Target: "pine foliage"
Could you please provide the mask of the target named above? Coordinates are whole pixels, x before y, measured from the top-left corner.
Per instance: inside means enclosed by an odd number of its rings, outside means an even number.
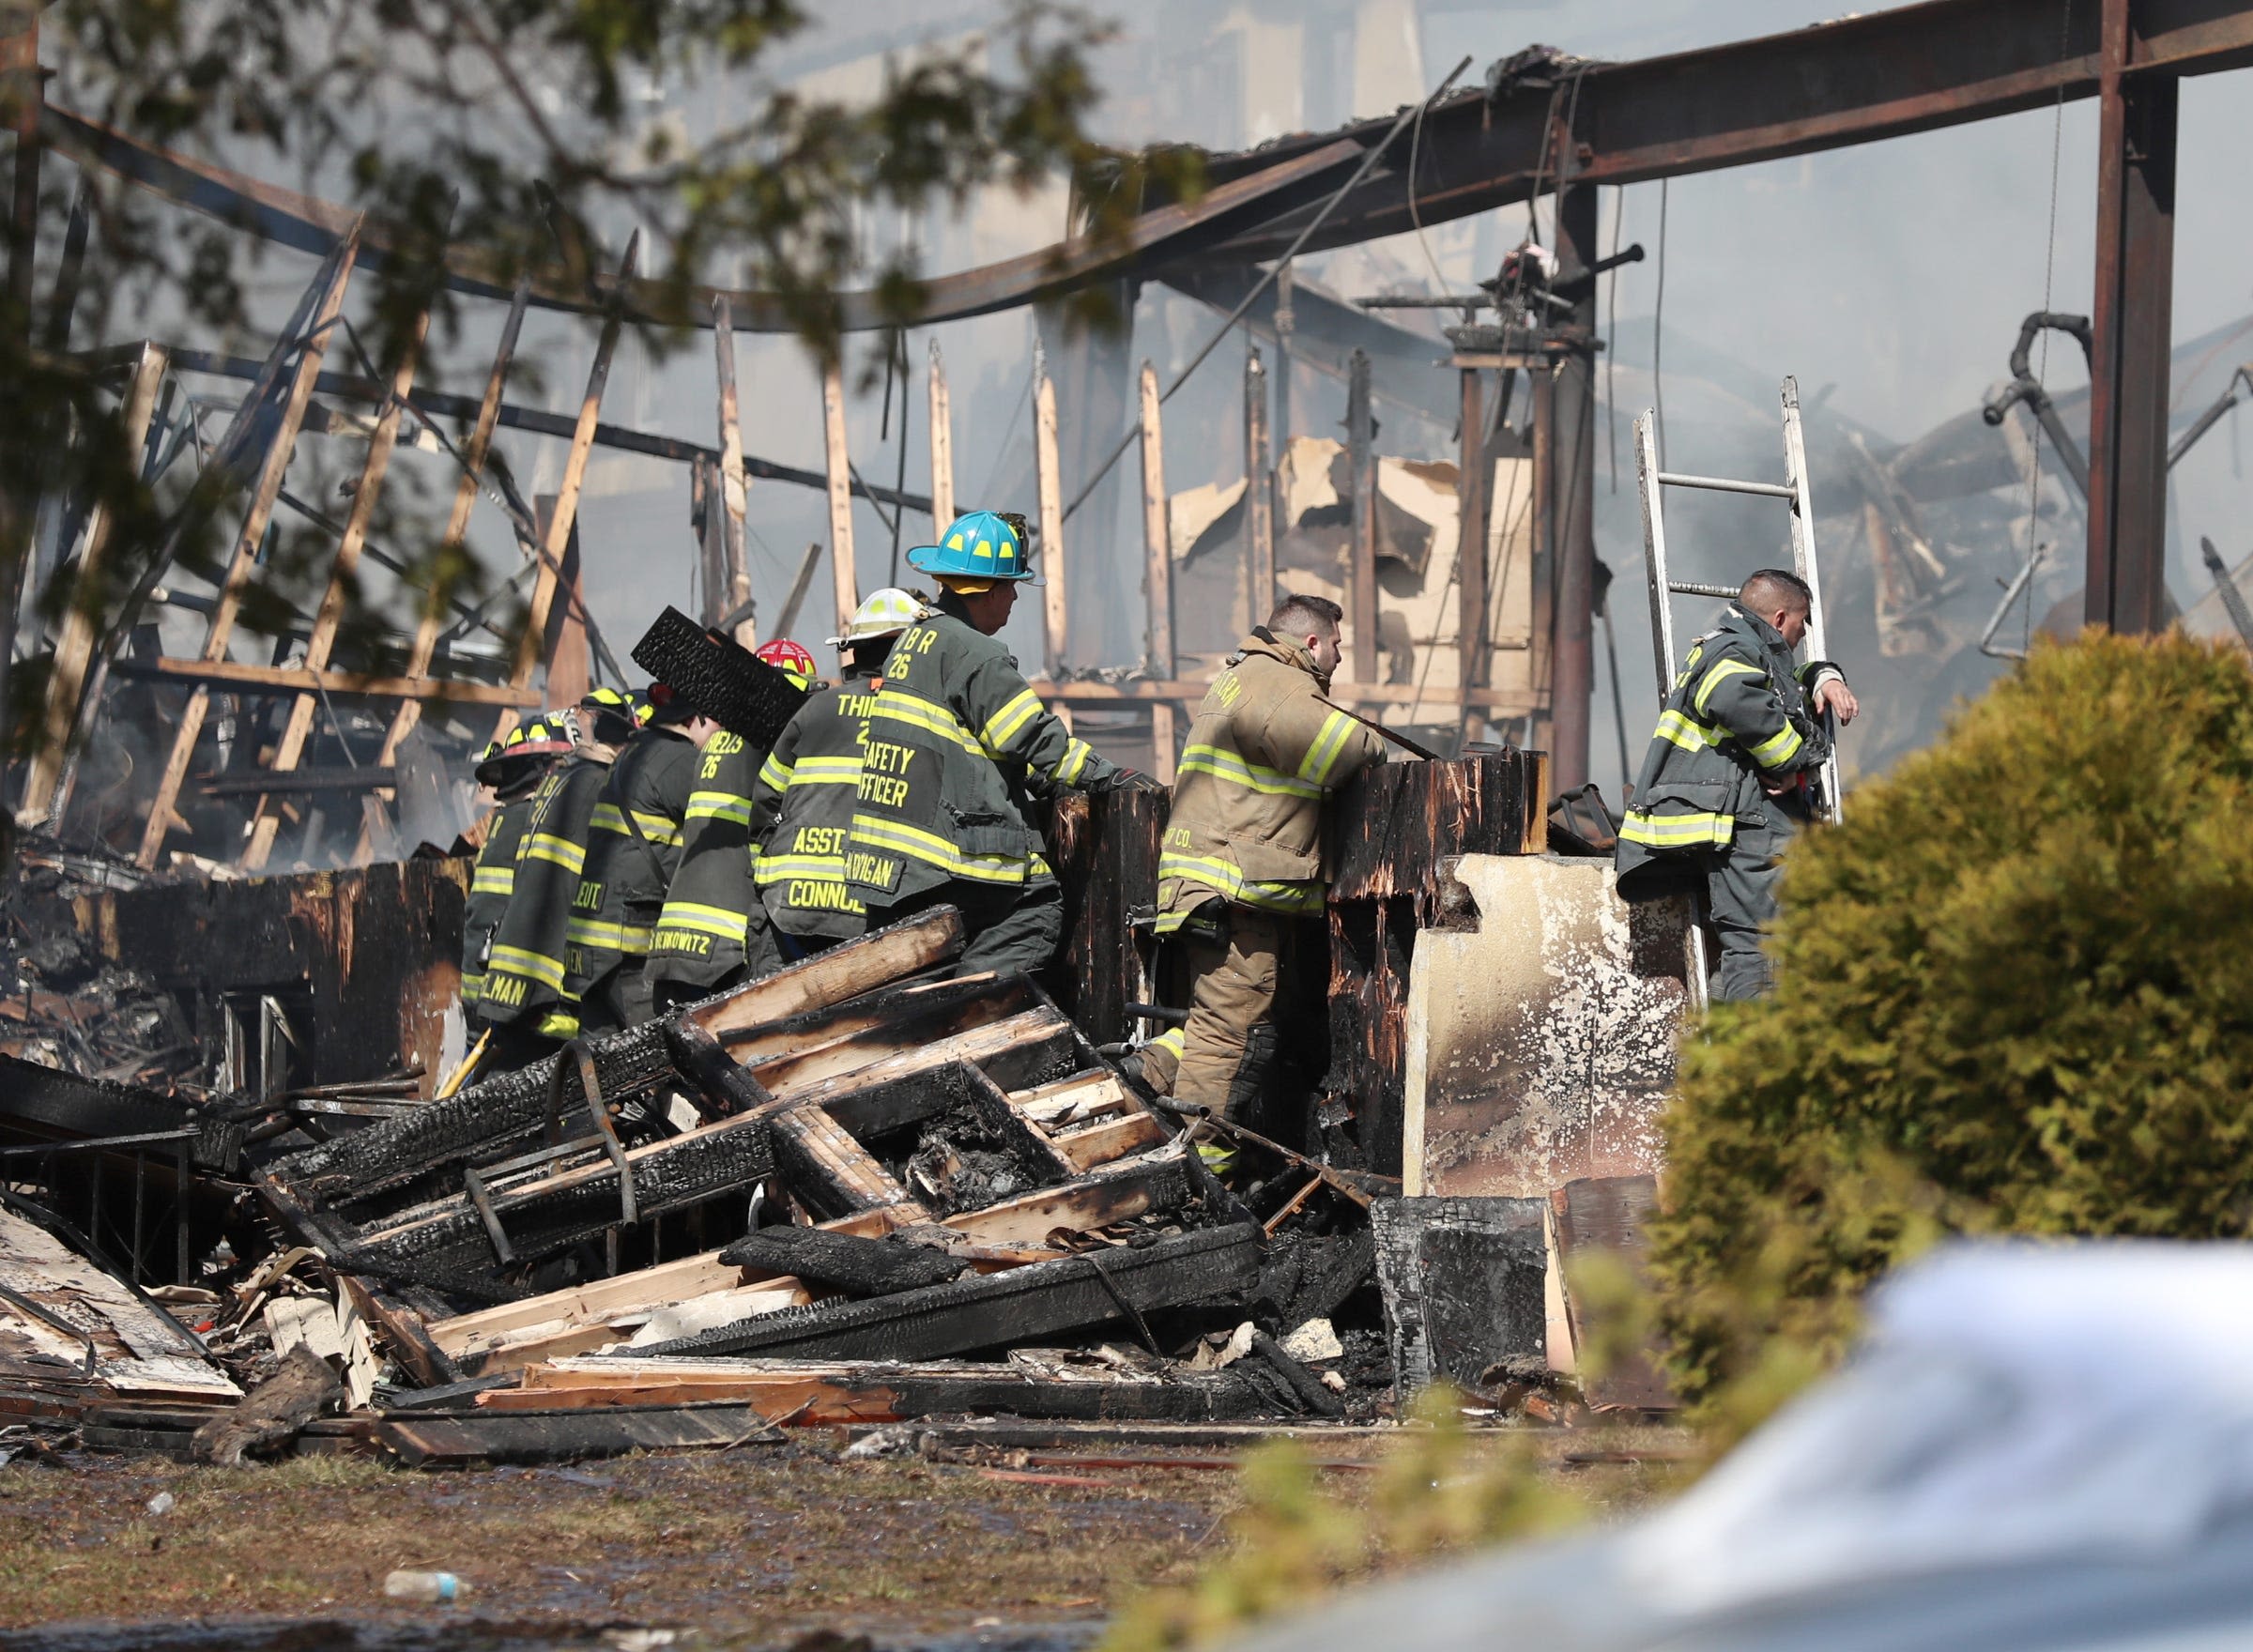
[[[2071,646],[2041,647],[1928,749],[1853,795],[1844,827],[1807,834],[1792,851],[1774,937],[1779,989],[1767,1003],[1717,1007],[1703,1038],[1689,1045],[1669,1118],[1668,1214],[1654,1227],[1655,1272],[1675,1378],[1685,1395],[1755,1414],[1838,1352],[1862,1291],[1886,1268],[1948,1231],[2244,1237],[2253,1222],[2253,675],[2241,650],[2173,637],[2143,642],[2092,633]]]

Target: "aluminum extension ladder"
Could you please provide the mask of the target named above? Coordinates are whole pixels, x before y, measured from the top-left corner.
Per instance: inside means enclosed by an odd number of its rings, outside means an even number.
[[[1734,601],[1738,588],[1675,579],[1669,572],[1663,507],[1663,489],[1676,486],[1785,499],[1790,510],[1793,570],[1809,588],[1810,613],[1802,649],[1803,659],[1828,659],[1822,591],[1814,536],[1814,512],[1808,478],[1796,378],[1786,376],[1780,389],[1786,480],[1782,484],[1661,471],[1657,453],[1654,412],[1648,408],[1636,417],[1633,427],[1654,643],[1657,690],[1662,710],[1678,665],[1670,600],[1677,595]],[[1817,818],[1835,825],[1844,816],[1834,738],[1832,750],[1820,770]],[[1702,913],[1690,930],[1691,999],[1700,1012],[1706,1005],[1707,960]]]

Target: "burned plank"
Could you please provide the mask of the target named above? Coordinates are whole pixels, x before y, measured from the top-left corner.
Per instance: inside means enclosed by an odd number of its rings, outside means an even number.
[[[523,1372],[523,1386],[487,1390],[476,1398],[477,1409],[486,1415],[629,1404],[733,1400],[800,1424],[860,1424],[968,1414],[994,1414],[1057,1420],[1198,1422],[1261,1415],[1273,1410],[1272,1392],[1234,1372],[1154,1375],[1111,1369],[1063,1374],[1032,1371],[1013,1364],[805,1362],[758,1359],[584,1358],[562,1360]]]
[[[1320,1416],[1340,1417],[1345,1414],[1342,1399],[1330,1390],[1310,1371],[1291,1355],[1267,1332],[1254,1330],[1251,1352],[1283,1381],[1308,1412]]]
[[[911,1057],[931,1062],[997,1056],[1015,1040],[1040,1036],[1052,1043],[1065,1038],[1067,1025],[1053,1009],[1035,1003],[1022,983],[988,978],[971,990],[936,991],[906,1000],[895,1018],[768,1058],[749,1060],[746,1068],[762,1086],[780,1096],[805,1095],[826,1081],[849,1080],[892,1057]]]
[[[938,966],[958,956],[964,941],[960,915],[952,907],[940,907],[874,932],[728,994],[689,1006],[688,1017],[724,1041],[728,1032],[782,1020],[809,1010],[826,1007]]]
[[[899,1359],[939,1358],[1075,1331],[1153,1309],[1222,1298],[1243,1292],[1256,1281],[1261,1235],[1256,1226],[1241,1224],[1164,1238],[1150,1246],[1076,1256],[873,1300],[787,1309],[719,1330],[646,1348],[645,1355],[740,1354],[784,1357]]]
[[[721,1250],[721,1262],[767,1274],[787,1275],[859,1298],[881,1296],[951,1281],[969,1269],[969,1262],[947,1252],[899,1240],[876,1240],[813,1228],[780,1226],[756,1231]]]
[[[859,1212],[915,1204],[911,1196],[822,1107],[809,1104],[783,1109],[771,1116],[771,1130],[774,1152],[793,1198],[819,1216],[830,1218]],[[925,1219],[928,1215],[918,1207],[903,1216],[906,1221]]]
[[[386,1417],[375,1430],[377,1443],[414,1468],[461,1467],[478,1463],[538,1463],[591,1460],[642,1450],[733,1447],[750,1443],[767,1430],[770,1419],[754,1408],[730,1402],[713,1404],[657,1406],[609,1410],[457,1415],[413,1413]]]

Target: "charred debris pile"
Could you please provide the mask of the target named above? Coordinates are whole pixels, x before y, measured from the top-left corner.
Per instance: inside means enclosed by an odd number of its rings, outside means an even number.
[[[1386,1059],[1402,994],[1378,963],[1305,1043],[1332,1049],[1329,1075],[1306,1071],[1300,1142],[1175,1109],[1121,1069],[1119,1032],[1149,988],[1131,892],[1158,834],[1145,803],[1095,799],[1056,834],[1076,918],[1054,997],[1022,974],[959,974],[960,919],[941,909],[640,1027],[585,1038],[534,1066],[440,1095],[463,863],[432,859],[330,874],[121,890],[100,868],[27,865],[14,910],[26,1011],[0,1070],[0,1448],[145,1447],[223,1461],[283,1450],[386,1452],[418,1466],[556,1460],[665,1446],[723,1446],[798,1424],[861,1429],[963,1416],[1007,1417],[1033,1430],[1370,1423],[1397,1414],[1402,1392],[1443,1373],[1539,1414],[1554,1389],[1546,1283],[1555,1244],[1537,1200],[1412,1200],[1356,1139],[1398,1140]],[[1444,780],[1499,833],[1525,835],[1524,802],[1497,810],[1475,758]],[[1386,889],[1393,924],[1412,927],[1418,905],[1410,868]],[[1427,804],[1390,796],[1371,802],[1384,834]],[[1198,1152],[1208,1141],[1237,1152],[1225,1185]]]

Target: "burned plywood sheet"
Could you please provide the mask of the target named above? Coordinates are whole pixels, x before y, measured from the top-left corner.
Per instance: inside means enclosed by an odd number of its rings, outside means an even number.
[[[269,997],[285,1012],[299,1056],[290,1075],[261,1075],[263,1090],[364,1079],[416,1066],[436,1082],[448,1011],[458,998],[463,914],[471,868],[469,860],[425,857],[354,869],[231,880],[181,881],[128,891],[88,891],[72,901],[76,923],[104,958],[148,978],[188,1008],[200,1040],[215,1048],[225,1045],[227,1015]]]
[[[1510,750],[1455,759],[1387,763],[1367,769],[1334,801],[1329,835],[1333,866],[1327,907],[1328,956],[1327,1069],[1317,1088],[1334,1100],[1333,1112],[1351,1116],[1363,1168],[1390,1175],[1402,1170],[1406,1021],[1411,971],[1424,932],[1466,921],[1450,908],[1452,862],[1468,855],[1522,856],[1537,854],[1545,843],[1546,754]],[[1337,1153],[1344,1143],[1326,1138],[1323,1144]]]
[[[1424,934],[1412,968],[1407,1013],[1402,1190],[1411,1195],[1540,1197],[1575,1178],[1656,1173],[1663,1149],[1657,1123],[1675,1077],[1676,1048],[1688,1002],[1685,981],[1688,903],[1676,899],[1630,906],[1618,899],[1609,861],[1540,855],[1523,857],[1465,856],[1454,867],[1475,925]]]
[[[12,1209],[0,1208],[0,1388],[23,1398],[73,1406],[127,1400],[171,1404],[232,1402],[241,1390],[209,1360],[194,1338],[166,1313],[54,1233]]]
[[[1371,1214],[1397,1387],[1403,1398],[1443,1378],[1472,1388],[1502,1373],[1517,1374],[1546,1369],[1546,1242],[1543,1200],[1494,1198],[1404,1198],[1373,1201]]]

